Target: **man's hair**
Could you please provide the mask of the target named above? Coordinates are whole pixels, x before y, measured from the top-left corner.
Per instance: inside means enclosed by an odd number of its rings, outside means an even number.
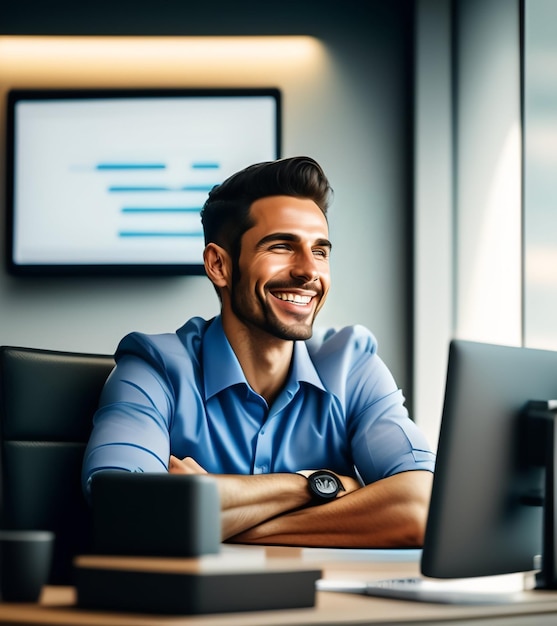
[[[254,164],[236,173],[212,189],[201,211],[201,218],[204,230],[205,244],[214,243],[226,249],[237,261],[240,251],[240,242],[243,235],[253,224],[250,214],[251,204],[261,198],[279,195],[291,196],[313,200],[326,216],[332,195],[332,190],[322,169],[316,161],[308,157],[301,156]]]

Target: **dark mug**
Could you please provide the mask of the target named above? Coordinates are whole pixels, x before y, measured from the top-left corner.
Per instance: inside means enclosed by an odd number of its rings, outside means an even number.
[[[48,581],[51,568],[54,539],[54,532],[39,530],[0,530],[0,597],[3,602],[38,602],[43,587]]]

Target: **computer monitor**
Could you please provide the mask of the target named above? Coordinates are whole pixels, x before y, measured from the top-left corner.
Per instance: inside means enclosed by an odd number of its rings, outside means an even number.
[[[543,502],[545,495],[545,469],[529,459],[529,438],[535,445],[536,427],[525,414],[529,401],[546,401],[557,398],[557,352],[453,340],[450,345],[445,396],[433,488],[421,565],[422,574],[437,578],[478,577],[533,570],[539,567],[539,556],[543,551]]]
[[[450,343],[444,404],[432,493],[420,566],[423,577],[353,583],[351,589],[344,585],[322,584],[324,589],[415,600],[451,603],[502,603],[520,601],[522,597],[515,586],[507,593],[505,586],[497,587],[489,577],[524,572],[531,573],[537,588],[557,588],[554,503],[555,479],[554,444],[557,439],[556,418],[549,401],[557,398],[557,352],[455,340]]]
[[[199,212],[210,190],[231,174],[253,163],[277,159],[280,155],[281,127],[281,93],[275,88],[222,89],[145,89],[11,90],[7,96],[7,212],[6,244],[8,272],[17,275],[203,274],[203,236]]]

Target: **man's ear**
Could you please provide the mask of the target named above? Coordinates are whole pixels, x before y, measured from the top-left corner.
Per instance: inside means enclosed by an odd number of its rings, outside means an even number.
[[[231,260],[227,251],[220,246],[214,243],[210,243],[205,247],[203,255],[206,274],[216,287],[227,287],[231,274]]]

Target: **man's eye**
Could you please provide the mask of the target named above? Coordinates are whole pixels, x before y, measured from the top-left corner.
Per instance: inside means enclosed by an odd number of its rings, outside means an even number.
[[[282,244],[274,244],[268,248],[271,250],[275,250],[280,251],[286,250],[286,251],[291,249],[289,245],[284,243]]]
[[[328,258],[329,254],[329,251],[326,249],[315,249],[313,252],[315,256],[324,258]]]

